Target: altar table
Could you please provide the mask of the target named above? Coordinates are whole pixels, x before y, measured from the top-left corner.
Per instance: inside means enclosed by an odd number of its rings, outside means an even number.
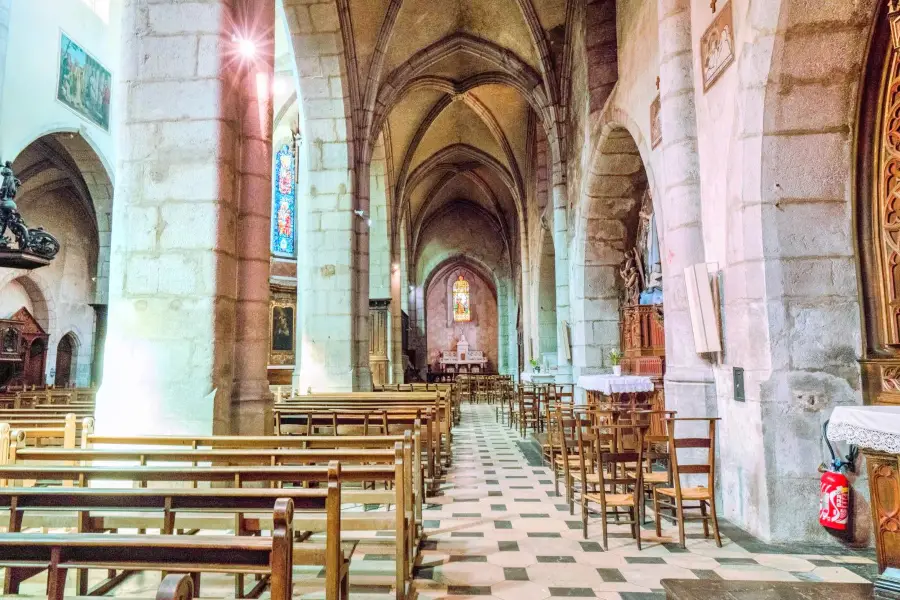
[[[520,374],[520,381],[524,383],[539,385],[547,385],[555,383],[555,375],[548,373],[538,373],[524,372]]]
[[[652,381],[649,377],[643,376],[625,375],[619,376],[608,374],[601,374],[597,375],[584,375],[579,377],[577,385],[589,392],[598,392],[605,395],[609,395],[627,393],[644,393],[653,392],[655,387]]]

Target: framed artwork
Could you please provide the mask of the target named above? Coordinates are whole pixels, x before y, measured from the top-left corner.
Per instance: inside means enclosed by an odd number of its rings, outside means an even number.
[[[84,118],[109,132],[112,80],[111,73],[92,56],[64,33],[61,33],[57,94],[57,100]]]
[[[295,240],[296,208],[295,182],[296,166],[296,157],[293,144],[284,144],[274,155],[272,224],[271,243],[271,251],[273,255],[290,258],[296,257]]]
[[[294,363],[295,349],[295,319],[296,303],[295,296],[289,293],[273,291],[270,303],[270,338],[269,365],[289,365]]]
[[[703,73],[704,91],[708,90],[734,60],[734,34],[731,2],[726,3],[702,36],[700,43],[701,68]]]
[[[650,107],[650,126],[651,148],[654,149],[662,142],[661,115],[661,96],[658,94],[651,104]]]

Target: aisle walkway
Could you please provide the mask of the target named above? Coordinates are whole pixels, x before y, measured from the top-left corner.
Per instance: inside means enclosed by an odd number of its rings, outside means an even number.
[[[650,523],[643,530],[644,550],[639,552],[625,526],[610,526],[609,551],[602,551],[599,520],[592,518],[589,541],[582,538],[580,517],[571,516],[563,499],[554,495],[551,470],[540,466],[539,457],[516,433],[496,423],[493,406],[464,405],[461,425],[455,429],[453,463],[439,496],[433,499],[424,512],[427,536],[415,583],[419,598],[492,596],[507,600],[540,600],[550,597],[593,597],[605,599],[639,600],[664,598],[659,581],[666,578],[805,581],[864,582],[875,576],[872,554],[824,548],[767,546],[724,523],[723,548],[717,548],[712,540],[704,540],[698,523],[695,531],[689,526],[688,551],[683,550],[669,538],[657,539]],[[672,527],[663,534],[677,535]]]

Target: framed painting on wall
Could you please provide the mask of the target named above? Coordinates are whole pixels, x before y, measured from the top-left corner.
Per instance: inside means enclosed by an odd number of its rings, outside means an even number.
[[[273,290],[270,302],[270,338],[269,365],[288,365],[294,363],[295,340],[295,322],[296,296],[290,293]]]
[[[57,100],[84,118],[109,132],[112,82],[111,73],[79,45],[63,32],[60,39],[60,48],[57,89]]]
[[[731,2],[727,2],[704,33],[700,42],[700,49],[701,67],[703,75],[704,91],[709,89],[734,60],[734,34]]]

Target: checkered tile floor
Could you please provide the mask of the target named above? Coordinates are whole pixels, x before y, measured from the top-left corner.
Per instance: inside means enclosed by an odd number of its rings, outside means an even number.
[[[454,432],[454,461],[439,495],[431,500],[424,513],[427,536],[414,584],[420,598],[492,596],[505,600],[541,600],[551,597],[581,597],[630,600],[664,598],[659,580],[669,578],[849,582],[867,582],[877,574],[871,553],[831,548],[769,546],[723,522],[723,549],[703,537],[700,524],[688,524],[688,550],[678,547],[675,526],[667,526],[659,539],[649,522],[642,533],[644,551],[638,551],[626,525],[610,525],[609,551],[601,548],[599,517],[590,519],[588,540],[582,538],[580,517],[571,516],[563,499],[555,495],[550,469],[541,466],[536,448],[513,431],[495,421],[493,406],[465,405],[461,424]]]

